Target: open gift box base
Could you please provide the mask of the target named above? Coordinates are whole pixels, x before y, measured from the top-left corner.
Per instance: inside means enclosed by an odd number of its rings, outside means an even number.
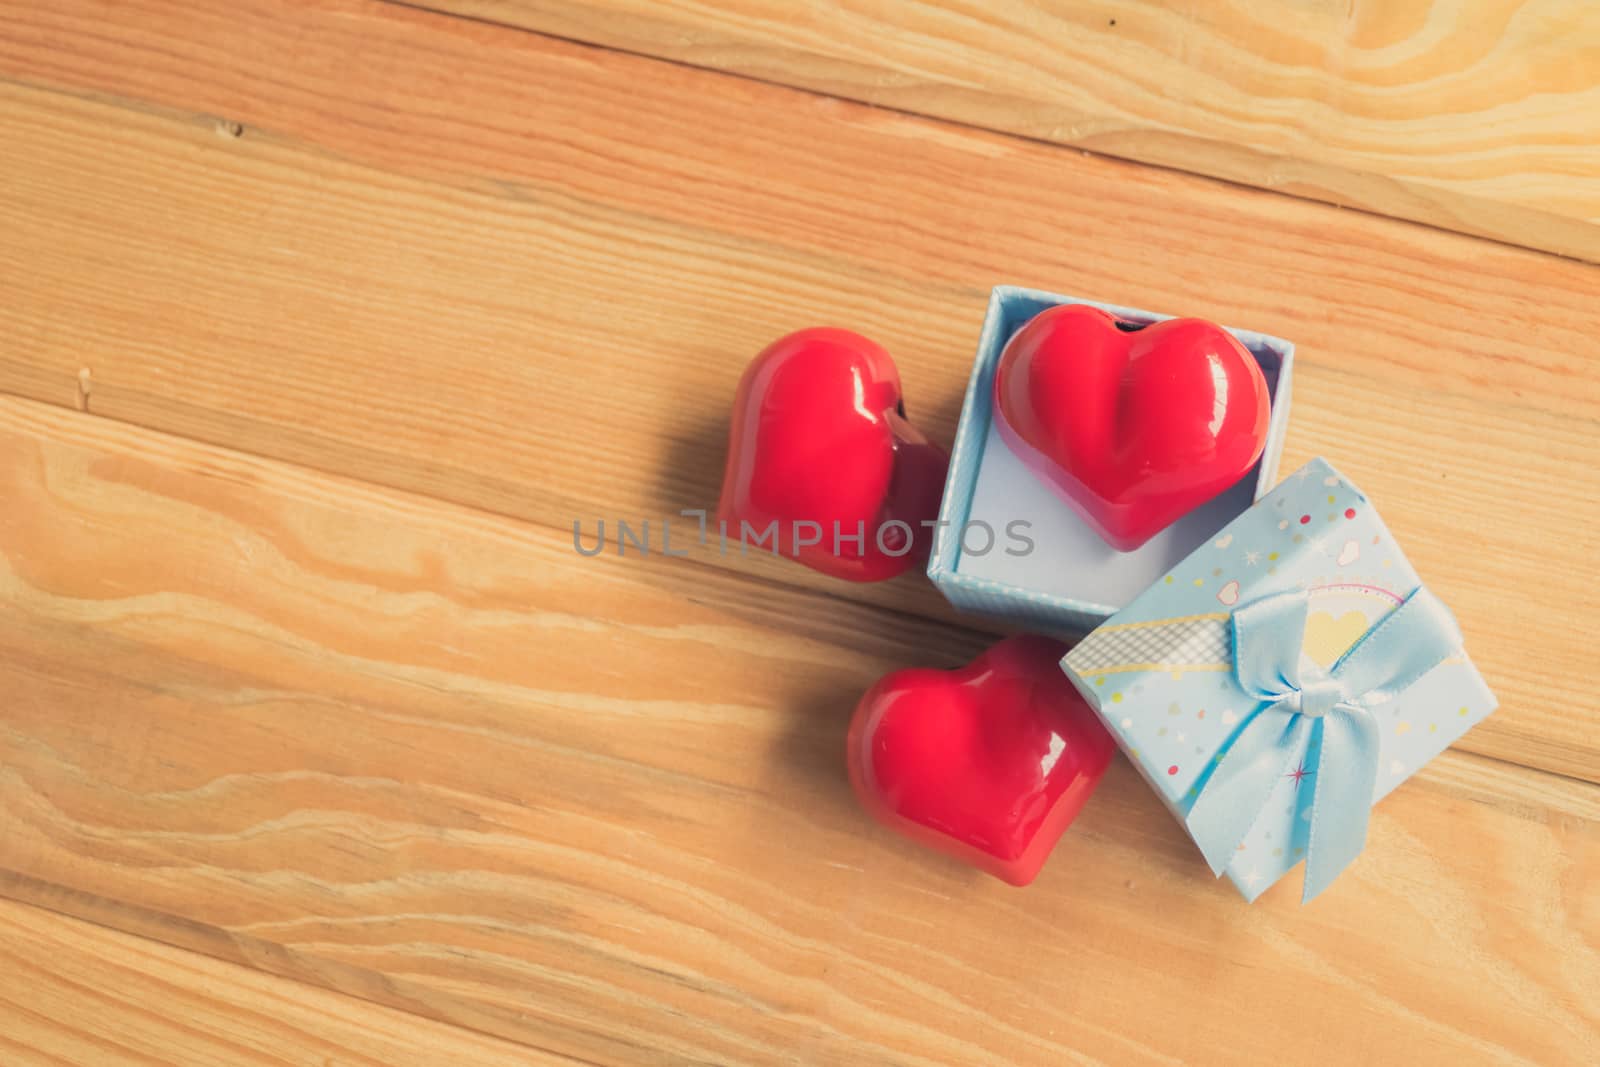
[[[1156,322],[1171,316],[1033,290],[1003,286],[993,290],[958,428],[928,575],[949,601],[958,608],[1053,632],[1081,633],[1114,614],[1268,490],[1274,481],[1289,414],[1293,345],[1283,339],[1243,330],[1230,330],[1259,362],[1273,396],[1270,426],[1263,457],[1236,486],[1176,521],[1134,552],[1120,552],[1110,547],[1006,446],[994,424],[992,402],[994,375],[1000,354],[1013,334],[1041,311],[1059,304],[1086,304],[1131,321]]]

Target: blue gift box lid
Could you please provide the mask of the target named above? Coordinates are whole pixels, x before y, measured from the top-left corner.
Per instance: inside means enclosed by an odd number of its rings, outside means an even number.
[[[1368,498],[1320,458],[1303,467],[1216,534],[1075,647],[1062,666],[1155,791],[1194,835],[1189,815],[1223,757],[1263,702],[1242,684],[1231,646],[1239,610],[1285,593],[1304,594],[1301,658],[1308,670],[1336,669],[1348,651],[1417,592],[1421,582]],[[1446,611],[1451,636],[1440,638],[1448,650],[1402,690],[1370,707],[1376,726],[1374,804],[1493,711],[1497,702],[1461,645]],[[1227,857],[1208,857],[1251,901],[1303,859],[1310,843],[1324,726],[1282,736],[1283,768],[1236,849]]]

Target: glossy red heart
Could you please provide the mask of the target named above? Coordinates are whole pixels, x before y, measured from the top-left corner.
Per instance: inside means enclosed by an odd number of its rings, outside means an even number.
[[[867,338],[844,329],[814,328],[787,335],[764,350],[745,371],[735,401],[719,514],[732,540],[742,537],[747,550],[774,550],[833,576],[864,582],[891,578],[927,558],[932,521],[937,517],[949,455],[917,431],[905,418],[898,372],[888,352]]]
[[[950,671],[911,668],[885,676],[861,698],[849,734],[848,761],[851,780],[863,805],[882,823],[1018,886],[1031,882],[1057,841],[1100,780],[1115,751],[1114,741],[1058,665],[1068,646],[1042,637],[1027,635],[1002,640],[965,667]]]
[[[995,376],[994,407],[999,432],[1008,445],[1112,547],[1130,552],[1186,513],[1236,484],[1254,466],[1264,450],[1269,422],[1269,390],[1261,368],[1249,351],[1224,328],[1197,318],[1173,319],[1146,326],[1123,323],[1101,309],[1065,304],[1040,313],[1013,336],[1002,353]]]

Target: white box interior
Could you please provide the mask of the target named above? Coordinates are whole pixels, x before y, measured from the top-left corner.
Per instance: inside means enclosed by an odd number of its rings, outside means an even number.
[[[1256,478],[1255,467],[1229,490],[1174,522],[1134,552],[1120,552],[1106,544],[1089,526],[1008,448],[991,420],[971,499],[969,523],[986,522],[996,533],[994,548],[982,555],[963,550],[957,559],[956,572],[1099,605],[1109,613],[1119,610],[1252,503]],[[1006,553],[1007,547],[1018,547],[1005,535],[1009,522],[1027,520],[1027,534],[1036,545],[1025,557]],[[968,535],[967,543],[982,549],[985,539],[981,531]]]

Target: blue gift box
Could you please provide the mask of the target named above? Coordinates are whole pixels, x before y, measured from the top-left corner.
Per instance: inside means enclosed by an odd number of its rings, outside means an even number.
[[[1307,861],[1305,900],[1317,894],[1362,848],[1369,808],[1494,710],[1497,701],[1466,654],[1452,616],[1425,588],[1368,499],[1323,460],[1312,461],[1206,541],[1073,649],[1062,665],[1148,782],[1191,833],[1215,872],[1226,874],[1250,901],[1303,859]]]
[[[1129,321],[1154,322],[1171,316],[1023,288],[999,286],[992,293],[959,423],[927,574],[954,607],[1045,630],[1081,633],[1105,620],[1262,495],[1274,484],[1289,412],[1294,345],[1282,339],[1244,330],[1230,330],[1259,362],[1272,392],[1272,416],[1263,457],[1236,486],[1181,518],[1134,552],[1119,552],[1109,546],[1011,452],[992,424],[992,397],[995,368],[1005,344],[1015,332],[1042,311],[1057,304],[1087,304]]]

